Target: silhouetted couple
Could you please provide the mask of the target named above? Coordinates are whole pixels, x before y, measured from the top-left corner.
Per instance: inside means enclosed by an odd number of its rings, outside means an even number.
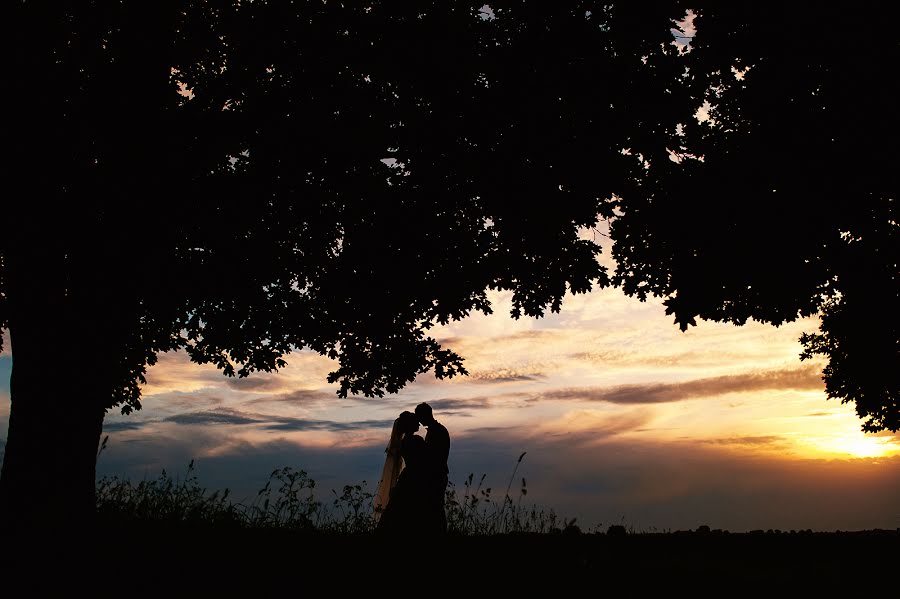
[[[446,514],[444,509],[445,493],[448,482],[448,462],[450,443],[448,430],[434,418],[431,407],[424,402],[415,407],[415,413],[404,410],[394,422],[382,476],[374,500],[374,507],[378,533],[405,536],[410,534],[436,536],[444,535],[447,530]],[[417,434],[421,422],[428,430],[424,438]]]

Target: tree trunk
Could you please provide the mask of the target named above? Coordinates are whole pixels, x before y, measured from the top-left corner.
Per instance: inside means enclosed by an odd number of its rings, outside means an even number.
[[[100,358],[87,349],[99,345],[84,339],[83,333],[90,329],[71,315],[71,305],[66,295],[64,266],[65,256],[58,248],[34,247],[7,255],[10,346],[13,358],[10,419],[0,481],[0,516],[4,529],[38,530],[60,530],[91,525],[95,511],[95,466],[104,413],[100,403],[104,377],[91,377],[91,363]]]

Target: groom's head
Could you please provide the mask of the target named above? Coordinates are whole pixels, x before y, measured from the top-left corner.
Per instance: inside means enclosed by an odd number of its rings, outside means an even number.
[[[427,426],[431,424],[434,420],[432,409],[429,404],[423,402],[416,406],[415,413],[419,421],[422,425]]]

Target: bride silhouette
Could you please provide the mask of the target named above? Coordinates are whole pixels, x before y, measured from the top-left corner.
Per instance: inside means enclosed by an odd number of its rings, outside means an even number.
[[[378,533],[402,536],[410,534],[437,533],[445,531],[443,505],[438,513],[431,498],[431,490],[435,460],[431,459],[425,439],[416,433],[419,429],[419,420],[413,412],[404,411],[394,422],[381,479],[373,501]]]

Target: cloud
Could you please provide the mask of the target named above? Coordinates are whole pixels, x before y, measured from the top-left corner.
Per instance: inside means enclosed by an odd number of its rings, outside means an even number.
[[[142,390],[145,397],[175,392],[186,393],[198,392],[211,388],[237,395],[267,393],[290,392],[298,388],[305,388],[309,386],[309,381],[318,381],[325,385],[327,373],[334,368],[334,363],[330,360],[310,351],[295,352],[285,357],[288,362],[287,366],[275,373],[255,372],[247,377],[228,377],[212,365],[201,365],[192,362],[185,352],[176,351],[159,354],[157,364],[149,369],[147,375],[147,383]]]
[[[266,391],[276,389],[281,389],[283,385],[282,381],[270,376],[266,377],[258,375],[240,378],[241,377],[229,377],[225,378],[225,384],[234,389],[245,391]]]
[[[174,414],[160,418],[141,420],[105,420],[104,425],[104,432],[136,431],[152,425],[156,426],[169,424],[198,427],[209,430],[211,434],[215,434],[219,426],[248,426],[267,431],[288,431],[292,432],[309,431],[322,431],[336,433],[359,430],[380,429],[390,430],[393,420],[377,419],[366,419],[347,421],[340,421],[302,418],[246,412],[231,408],[222,408],[213,410],[204,410]]]
[[[393,425],[393,420],[369,420],[349,422],[324,421],[320,420],[310,420],[295,418],[282,417],[264,425],[267,430],[284,431],[299,431],[316,430],[334,432],[369,429],[382,429],[389,428]]]
[[[470,347],[474,349],[487,349],[491,350],[498,346],[505,346],[511,343],[516,343],[524,341],[529,342],[537,341],[543,343],[555,340],[565,340],[570,336],[567,332],[551,329],[529,329],[531,328],[507,334],[500,332],[487,337],[471,335],[462,336],[456,335],[437,339],[442,346],[458,347]],[[499,318],[508,318],[510,317],[498,314],[485,317],[492,320]],[[519,323],[535,323],[535,319],[522,319]]]
[[[478,384],[490,384],[516,382],[525,382],[538,380],[544,378],[544,374],[540,372],[532,372],[522,371],[512,368],[499,368],[495,370],[480,371],[474,372],[469,375],[469,381]]]
[[[555,445],[564,440],[572,448],[601,442],[617,435],[640,431],[653,420],[654,414],[652,410],[643,406],[623,412],[611,413],[592,410],[577,410],[569,412],[558,418],[529,425],[494,426],[496,425],[467,428],[463,434],[454,435],[458,438],[487,437],[497,439],[516,440],[538,450]]]
[[[196,409],[198,405],[220,405],[226,402],[224,395],[228,393],[228,389],[208,387],[200,390],[183,392],[179,391],[168,391],[141,397],[141,402],[145,409],[155,411],[159,410],[168,412],[189,409]]]
[[[813,367],[748,372],[739,374],[705,378],[672,383],[631,384],[608,387],[580,387],[560,389],[541,393],[535,396],[532,401],[547,400],[566,400],[599,401],[620,404],[643,404],[664,403],[734,393],[742,393],[767,390],[795,390],[802,391],[821,390],[823,385],[819,371]]]
[[[448,336],[443,336],[435,339],[440,344],[442,348],[451,348],[465,342],[466,338],[460,335],[452,335]]]
[[[530,329],[506,335],[498,336],[494,338],[497,342],[515,341],[522,340],[538,340],[542,342],[553,339],[564,339],[568,336],[564,332],[550,329]]]
[[[661,367],[682,367],[705,368],[716,367],[728,362],[746,361],[748,359],[766,359],[768,355],[764,347],[745,346],[739,351],[727,351],[719,347],[681,351],[676,348],[669,352],[649,351],[645,348],[630,350],[603,348],[587,351],[579,351],[568,354],[569,359],[602,366],[619,365]]]
[[[209,387],[217,387],[221,385],[226,377],[215,366],[197,364],[192,362],[186,353],[179,351],[157,353],[157,363],[148,369],[146,377],[148,382],[142,387],[142,393],[144,397],[167,392],[190,392]]]
[[[426,401],[432,408],[436,416],[439,414],[444,415],[468,415],[471,410],[480,410],[492,408],[492,402],[490,398],[482,396],[468,398],[442,398]]]
[[[223,409],[219,410],[215,410],[192,412],[177,414],[164,418],[163,422],[170,422],[178,424],[187,425],[225,424],[234,425],[257,424],[265,421],[264,419],[244,414],[232,409]]]
[[[116,432],[140,430],[148,421],[105,421],[103,427],[103,431],[107,433]]]
[[[697,439],[691,438],[694,442],[714,445],[731,446],[781,446],[786,444],[787,440],[783,437],[776,435],[751,435],[749,436],[743,436],[703,439]]]
[[[393,420],[378,420],[372,419],[344,422],[325,420],[321,420],[248,413],[233,409],[224,409],[192,412],[172,415],[158,421],[183,425],[259,425],[263,430],[280,431],[322,431],[337,432],[353,430],[379,428],[390,428]]]
[[[541,423],[530,428],[529,439],[541,443],[546,439],[567,439],[572,446],[583,446],[587,444],[596,444],[612,437],[641,430],[653,420],[654,414],[652,409],[642,406],[622,412],[609,413],[592,410],[578,410],[566,413],[562,418]]]
[[[271,396],[260,397],[244,402],[249,405],[267,403],[273,403],[293,405],[305,405],[316,404],[323,401],[333,401],[337,399],[335,393],[328,391],[309,389],[296,389],[287,393]],[[348,399],[358,399],[353,396],[349,396]]]

